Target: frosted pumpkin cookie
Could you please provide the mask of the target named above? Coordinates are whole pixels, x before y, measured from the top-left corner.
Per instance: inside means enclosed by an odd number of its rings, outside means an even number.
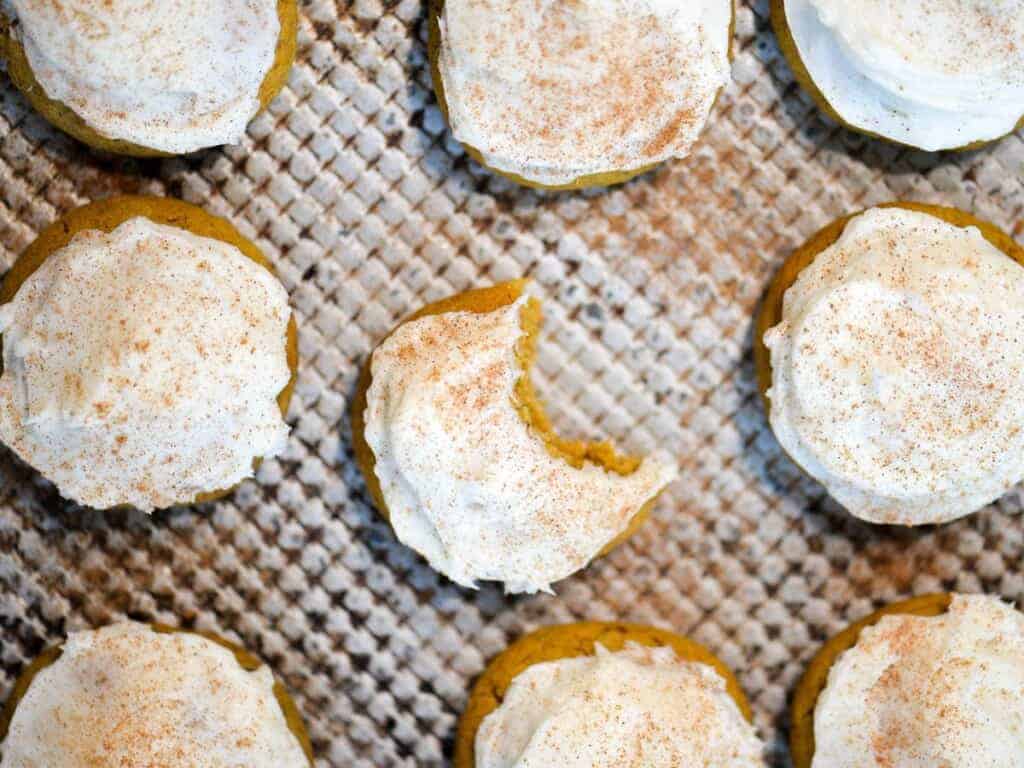
[[[839,220],[820,232],[786,261],[767,293],[757,326],[755,354],[761,389],[766,396],[771,427],[787,454],[856,517],[878,523],[913,525],[947,522],[990,504],[1024,477],[1024,318],[1024,251],[1007,235],[990,224],[953,209],[898,203]]]
[[[1024,615],[994,597],[938,594],[894,604],[864,619],[829,641],[813,661],[794,695],[791,740],[794,768],[1014,768],[1024,761]]]
[[[20,676],[0,718],[0,768],[106,768],[172,766],[176,768],[297,768],[314,765],[310,741],[294,702],[264,663],[244,649],[219,638],[127,621],[98,630],[74,633],[61,645],[45,652]]]
[[[750,723],[750,709],[735,677],[710,651],[692,641],[661,629],[631,624],[590,622],[545,628],[524,637],[497,657],[476,682],[457,732],[453,768],[590,768],[594,766],[644,766],[648,768],[677,768],[681,766],[715,766],[719,768],[763,768],[763,746]]]
[[[772,20],[782,48],[798,80],[824,111],[847,128],[925,150],[967,149],[1012,133],[1024,114],[1024,0],[857,0],[772,0]]]
[[[676,466],[662,454],[642,460],[617,454],[610,444],[566,441],[556,435],[535,393],[529,375],[542,318],[538,301],[525,295],[523,281],[468,292],[426,307],[400,326],[371,354],[352,405],[354,451],[376,505],[390,522],[399,540],[423,555],[434,568],[465,587],[483,579],[503,582],[508,592],[549,590],[551,584],[574,573],[633,533],[643,521],[655,498],[677,474]]]
[[[295,327],[286,292],[260,251],[225,221],[185,203],[163,198],[114,198],[77,209],[44,231],[9,271],[0,291],[3,370],[0,379],[0,440],[54,483],[64,497],[98,509],[129,505],[145,511],[217,497],[253,474],[257,460],[281,453],[290,430],[284,420],[292,390],[297,362]]]
[[[732,0],[471,0],[431,0],[430,53],[435,90],[456,139],[483,165],[524,185],[551,188],[577,188],[620,183],[668,159],[687,156],[705,125],[717,96],[731,76],[729,59],[733,8]]]
[[[8,73],[36,109],[54,125],[96,149],[136,156],[176,155],[241,140],[251,118],[274,98],[286,82],[296,51],[297,0],[89,0],[5,0],[0,5],[0,56],[6,59]]]

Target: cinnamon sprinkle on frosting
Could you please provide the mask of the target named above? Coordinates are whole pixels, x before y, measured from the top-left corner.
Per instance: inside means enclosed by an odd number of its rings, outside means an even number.
[[[192,501],[198,494],[228,489],[253,473],[253,459],[282,452],[289,432],[276,399],[291,377],[285,346],[290,313],[285,290],[272,274],[229,244],[135,217],[108,233],[86,230],[48,258],[0,311],[4,367],[0,382],[0,438],[21,457],[58,486],[63,496],[100,509],[127,504],[146,511]]]
[[[544,184],[568,183],[588,174],[635,169],[687,154],[704,126],[717,93],[729,79],[729,33],[732,16],[732,0],[545,0],[445,0],[440,22],[441,44],[438,62],[452,130],[456,138],[481,152],[489,166]]]
[[[1016,768],[1024,763],[1024,616],[995,597],[955,595],[946,614],[933,617],[890,614],[862,632],[855,646],[836,660],[814,712],[815,746],[813,768]]]
[[[376,459],[375,469],[397,538],[425,556],[432,566],[463,586],[473,586],[477,580],[500,580],[510,592],[536,592],[582,568],[631,523],[635,515],[675,477],[677,469],[664,455],[649,457],[631,474],[620,475],[588,461],[579,469],[549,451],[542,436],[525,420],[516,403],[515,385],[523,373],[516,351],[523,332],[519,318],[528,299],[524,298],[490,313],[451,312],[423,317],[403,324],[375,350],[371,360],[372,383],[367,393],[365,438]]]
[[[652,648],[629,642],[621,651],[612,653],[598,644],[593,655],[534,664],[515,677],[504,696],[501,705],[483,720],[475,738],[476,768],[586,768],[616,766],[643,766],[647,768],[680,768],[684,766],[714,766],[718,768],[763,768],[763,746],[727,690],[724,678],[711,666],[679,659],[671,647]]]
[[[273,689],[275,680],[266,665],[251,672],[243,669],[231,651],[196,634],[155,632],[146,625],[128,622],[69,636],[58,659],[37,674],[17,706],[2,748],[1,768],[203,768],[237,766],[248,768],[303,768],[309,764],[298,738],[292,733]]]
[[[99,134],[165,152],[183,153],[240,140],[251,117],[258,111],[260,87],[273,66],[281,28],[276,0],[4,0],[14,21],[14,30],[34,75],[48,97],[67,106]]]
[[[941,522],[965,515],[996,499],[1024,477],[1024,401],[1018,396],[1024,386],[1024,268],[991,244],[974,227],[960,228],[924,213],[897,208],[874,209],[852,219],[838,241],[818,255],[786,292],[781,323],[764,335],[772,363],[770,424],[786,452],[855,515],[874,522],[912,525]]]

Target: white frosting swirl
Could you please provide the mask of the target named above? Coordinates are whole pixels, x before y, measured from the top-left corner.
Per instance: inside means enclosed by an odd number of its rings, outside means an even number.
[[[68,636],[58,660],[38,673],[17,706],[2,748],[1,768],[83,768],[87,766],[174,766],[178,768],[242,767],[249,768],[298,768],[310,765],[273,692],[274,677],[265,665],[249,673],[241,667],[231,651],[199,635],[184,633],[158,633],[141,624],[128,622]]]
[[[873,522],[912,525],[947,521],[972,512],[997,498],[1024,477],[1024,295],[1024,268],[987,241],[975,227],[959,228],[927,214],[898,208],[873,209],[852,219],[838,241],[817,256],[785,294],[782,321],[763,338],[771,354],[770,422],[784,450],[854,515]]]
[[[522,334],[520,316],[526,298],[490,313],[455,312],[427,316],[401,325],[371,356],[372,383],[367,394],[365,438],[376,459],[376,472],[397,538],[425,556],[432,566],[459,584],[472,587],[477,579],[503,581],[509,592],[536,592],[582,568],[622,531],[646,503],[654,498],[676,475],[676,467],[663,457],[649,458],[626,477],[587,462],[579,470],[552,453],[521,417],[513,398],[516,382],[523,374],[515,349]]]
[[[241,140],[249,121],[259,109],[259,89],[272,66],[281,29],[276,0],[15,0],[8,0],[16,20],[15,29],[34,75],[48,97],[66,105],[101,135],[169,153],[182,153]]]
[[[786,20],[803,63],[824,97],[846,123],[874,134],[926,150],[958,148],[979,141],[993,140],[1011,132],[1024,113],[1024,0],[856,0],[784,0]]]
[[[947,613],[936,617],[888,616],[862,632],[855,646],[838,658],[829,674],[827,686],[820,695],[814,714],[815,748],[812,768],[1020,768],[1024,760],[1024,616],[995,597],[956,595]]]
[[[480,151],[487,166],[546,185],[566,184],[588,174],[635,169],[688,154],[706,122],[718,92],[728,81],[733,0],[445,0],[440,20],[441,44],[438,61],[452,132],[458,140]]]
[[[100,509],[129,504],[145,511],[190,501],[200,493],[227,489],[253,474],[253,459],[279,454],[289,434],[276,399],[291,377],[286,354],[286,337],[290,311],[285,290],[272,274],[229,244],[135,217],[107,234],[96,230],[82,231],[66,246],[50,255],[0,311],[4,369],[0,382],[0,438],[23,459],[56,484],[63,496]]]
[[[476,768],[589,768],[593,766],[642,766],[646,768],[679,768],[683,766],[714,766],[718,768],[763,768],[763,746],[727,690],[724,678],[710,665],[681,661],[671,647],[649,648],[631,642],[621,651],[612,653],[597,644],[594,655],[534,664],[517,676],[506,691],[500,706],[483,720],[475,738]]]

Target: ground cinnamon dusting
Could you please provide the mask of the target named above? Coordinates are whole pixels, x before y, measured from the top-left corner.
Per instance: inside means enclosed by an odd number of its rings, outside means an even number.
[[[271,274],[231,246],[136,217],[109,233],[87,229],[54,254],[22,285],[8,306],[3,336],[5,367],[0,383],[0,432],[6,444],[55,483],[67,497],[100,509],[125,504],[145,510],[190,501],[199,493],[227,488],[252,471],[253,449],[275,451],[287,433],[275,398],[290,378],[285,350],[289,312],[285,292]],[[228,341],[242,320],[229,306],[259,306],[258,355],[243,351]],[[199,273],[194,265],[204,258],[218,260],[216,270]],[[249,440],[237,441],[240,423]]]
[[[834,664],[815,714],[815,768],[859,768],[864,765],[913,768],[1019,765],[1024,712],[1020,694],[1024,684],[1020,671],[1024,653],[1024,616],[993,597],[955,595],[947,613],[929,617],[900,614],[889,615],[862,632],[854,648],[841,655]]]
[[[273,679],[266,667],[247,673],[230,650],[197,635],[152,630],[143,624],[124,623],[70,637],[59,658],[36,674],[17,706],[5,746],[3,766],[22,767],[72,768],[124,766],[162,768],[198,768],[215,765],[245,765],[249,768],[297,768],[307,763],[300,744],[290,729],[273,690]]]
[[[590,171],[634,168],[687,152],[706,120],[715,95],[724,82],[728,16],[717,7],[706,18],[722,18],[723,29],[704,34],[705,27],[691,18],[716,4],[715,0],[702,0],[693,6],[677,7],[652,0],[581,0],[572,3],[533,0],[511,3],[494,0],[452,0],[444,5],[444,35],[440,63],[450,115],[456,136],[499,163],[548,170],[575,168]]]
[[[504,581],[514,591],[535,591],[582,567],[622,530],[674,472],[660,461],[638,462],[623,474],[606,466],[597,453],[587,462],[565,454],[541,411],[521,397],[533,395],[520,386],[527,378],[532,344],[522,342],[537,330],[527,324],[532,303],[521,301],[487,313],[454,311],[434,314],[403,324],[373,354],[367,401],[365,437],[376,459],[375,468],[392,524],[402,541],[412,540],[434,566],[461,584],[485,578]],[[608,462],[618,458],[608,449]]]

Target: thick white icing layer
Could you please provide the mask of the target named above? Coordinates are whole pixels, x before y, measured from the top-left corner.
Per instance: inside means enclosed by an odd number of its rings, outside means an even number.
[[[996,139],[1012,131],[1024,113],[1024,0],[856,0],[785,0],[786,20],[806,69],[826,100],[848,125],[926,150],[958,148],[975,142]]]
[[[546,185],[566,184],[588,174],[637,169],[688,153],[704,126],[718,92],[728,81],[733,0],[446,0],[440,18],[439,70],[454,138],[481,152],[488,167]]]
[[[499,707],[483,720],[475,738],[476,768],[591,768],[595,766],[643,766],[647,768],[679,768],[683,766],[714,766],[718,768],[763,768],[763,746],[728,692],[724,678],[709,665],[681,661],[670,647],[651,648],[629,643],[623,650],[612,654],[599,645],[594,656],[570,658],[533,665],[514,678]]]
[[[945,522],[989,504],[1024,477],[1024,334],[1024,269],[983,237],[975,227],[960,228],[924,213],[891,208],[871,210],[850,220],[838,242],[818,255],[785,294],[782,321],[763,338],[771,354],[770,422],[785,451],[856,516],[874,522],[912,525]]]
[[[1024,761],[1024,616],[997,598],[981,596],[954,596],[949,612],[938,617],[889,616],[862,632],[856,645],[838,658],[819,698],[814,717],[815,745],[813,768],[1018,768]]]
[[[35,77],[48,97],[66,105],[101,135],[169,153],[182,153],[241,140],[249,121],[259,109],[259,89],[272,66],[281,29],[276,0],[19,0],[7,0],[16,22],[15,29]]]
[[[459,312],[428,316],[403,324],[374,352],[371,365],[372,381],[367,397],[365,437],[376,458],[376,471],[394,530],[401,541],[424,555],[433,567],[461,585],[471,586],[478,580],[501,580],[511,592],[535,592],[581,569],[630,524],[633,517],[675,477],[677,468],[662,456],[646,459],[633,474],[621,476],[589,462],[578,469],[552,454],[522,418],[514,401],[514,386],[523,373],[515,352],[522,332],[519,318],[526,299],[487,314]]]
[[[50,255],[0,311],[4,369],[0,382],[0,438],[21,457],[57,485],[63,496],[99,509],[129,504],[145,511],[191,501],[200,493],[227,489],[253,474],[253,459],[276,455],[284,449],[289,431],[275,399],[291,378],[286,353],[287,328],[291,314],[284,288],[271,273],[229,244],[135,217],[108,234],[95,230],[81,232],[66,246]]]
[[[87,766],[174,766],[180,768],[238,767],[253,768],[303,768],[310,765],[275,696],[273,675],[265,665],[252,672],[244,670],[229,650],[196,634],[154,632],[146,625],[128,622],[68,636],[58,660],[38,673],[18,704],[3,746],[1,768],[83,768]]]

